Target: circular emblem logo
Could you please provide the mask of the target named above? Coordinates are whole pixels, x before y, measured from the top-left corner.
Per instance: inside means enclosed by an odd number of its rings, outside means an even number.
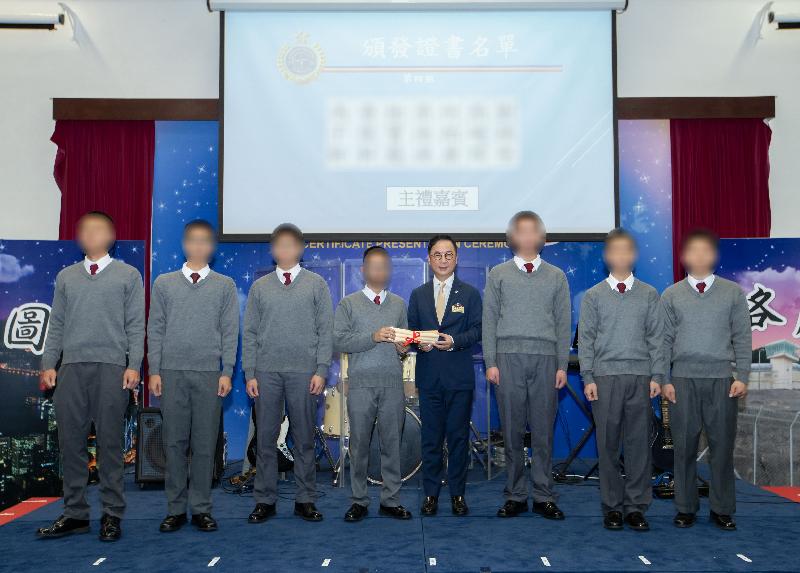
[[[284,45],[279,52],[277,64],[279,70],[286,79],[301,84],[308,83],[316,79],[323,69],[325,61],[324,53],[318,44],[309,44],[307,34],[301,33],[297,36],[295,45]]]

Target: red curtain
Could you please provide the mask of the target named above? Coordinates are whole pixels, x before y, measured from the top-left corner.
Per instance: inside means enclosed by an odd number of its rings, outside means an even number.
[[[698,227],[711,229],[722,237],[734,238],[745,237],[769,237],[771,218],[768,182],[769,174],[769,146],[771,138],[771,129],[760,119],[678,119],[670,121],[673,201],[673,252],[675,281],[685,276],[680,260],[680,247],[683,238],[688,231]]]
[[[76,222],[81,215],[90,210],[99,210],[108,213],[115,221],[117,238],[121,240],[145,240],[147,257],[150,249],[153,178],[155,139],[155,123],[151,121],[86,121],[58,120],[51,139],[58,147],[54,168],[54,177],[62,193],[59,239],[74,239]],[[149,275],[149,259],[144,268]],[[149,277],[145,275],[145,285],[149,285]]]

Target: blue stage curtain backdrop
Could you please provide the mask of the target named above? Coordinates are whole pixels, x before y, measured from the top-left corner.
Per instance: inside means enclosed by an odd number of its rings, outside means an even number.
[[[674,274],[676,281],[685,276],[679,260],[680,244],[686,233],[697,227],[709,228],[723,237],[735,238],[746,237],[769,237],[771,218],[768,181],[769,177],[769,150],[771,130],[762,119],[677,119],[670,121],[672,160]]]

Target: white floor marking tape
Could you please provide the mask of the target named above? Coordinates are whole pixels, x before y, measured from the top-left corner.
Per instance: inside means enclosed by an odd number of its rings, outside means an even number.
[[[218,556],[216,556],[212,558],[212,559],[208,564],[207,566],[209,567],[213,567],[219,562],[221,558]]]
[[[104,557],[100,557],[91,565],[96,566],[97,566],[104,562],[107,559]]]
[[[550,567],[551,565],[547,557],[546,556],[542,556],[540,557],[542,564],[546,567]]]
[[[737,557],[744,561],[748,563],[752,563],[752,559],[743,554],[739,553],[738,555],[737,553]]]
[[[641,555],[638,556],[638,557],[641,562],[646,565],[651,565],[651,563],[645,556]]]
[[[429,566],[436,566],[437,562],[435,557],[430,557],[429,560]]]
[[[330,565],[331,561],[331,559],[329,558],[325,558],[323,561],[321,566],[323,567],[327,567]]]

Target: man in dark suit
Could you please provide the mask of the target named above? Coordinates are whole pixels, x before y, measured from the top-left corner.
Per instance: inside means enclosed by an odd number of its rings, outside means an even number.
[[[443,444],[446,437],[448,446],[448,462],[447,475],[453,515],[464,516],[469,510],[464,498],[469,451],[468,447],[469,427],[475,380],[472,357],[475,344],[480,341],[482,326],[482,303],[479,292],[473,287],[455,277],[457,261],[457,245],[449,235],[436,235],[428,243],[429,263],[435,278],[412,291],[408,312],[408,328],[412,330],[437,330],[440,334],[439,340],[433,345],[419,344],[416,365],[416,381],[419,391],[422,426],[423,486],[426,496],[421,509],[422,515],[429,516],[437,513],[443,474]]]

